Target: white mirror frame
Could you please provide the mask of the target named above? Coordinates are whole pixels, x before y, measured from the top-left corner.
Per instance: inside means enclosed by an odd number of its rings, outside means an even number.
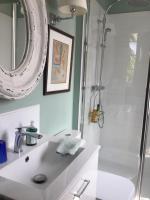
[[[47,50],[48,32],[47,13],[46,9],[45,0],[21,0],[22,4],[24,8],[26,21],[27,31],[28,32],[27,47],[25,55],[20,65],[17,69],[12,71],[8,71],[4,69],[0,66],[0,96],[1,98],[10,99],[19,99],[24,97],[30,94],[34,89],[37,85],[40,79],[43,74],[46,58]]]

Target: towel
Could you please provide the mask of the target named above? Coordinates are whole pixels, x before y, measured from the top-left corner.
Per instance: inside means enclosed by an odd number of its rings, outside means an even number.
[[[68,136],[64,138],[60,143],[56,151],[56,152],[61,154],[64,155],[68,154],[72,155],[76,155],[75,154],[78,150],[80,148],[84,146],[85,142],[85,140],[72,137],[73,136]]]

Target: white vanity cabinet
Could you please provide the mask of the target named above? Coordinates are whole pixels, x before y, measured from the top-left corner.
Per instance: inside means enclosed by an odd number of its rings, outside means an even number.
[[[75,175],[73,179],[68,186],[65,191],[61,196],[59,199],[60,200],[74,200],[83,199],[88,199],[87,196],[87,190],[89,194],[90,192],[90,196],[95,196],[96,194],[96,184],[98,165],[99,151],[99,147],[97,147],[89,159],[84,164],[82,167],[83,168],[78,168],[78,172],[75,170],[76,175]],[[71,174],[68,172],[67,178],[69,183]],[[77,170],[77,166],[73,166],[76,168]],[[86,195],[86,198],[85,197]]]
[[[131,181],[126,178],[117,175],[102,171],[97,170],[98,162],[98,151],[96,151],[93,154],[80,170],[77,174],[73,180],[66,189],[64,193],[59,200],[100,200],[104,199],[111,200],[133,200],[135,196],[135,189],[134,185]]]

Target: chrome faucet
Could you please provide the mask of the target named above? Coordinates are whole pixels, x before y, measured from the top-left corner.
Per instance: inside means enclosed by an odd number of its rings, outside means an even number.
[[[24,131],[24,128],[29,128],[27,127],[20,127],[15,129],[17,129],[17,130],[15,134],[16,134],[15,136],[14,151],[15,153],[19,153],[23,151],[22,147],[24,143],[24,136],[28,136],[32,138],[41,139],[43,136],[39,134],[35,133],[31,133]]]

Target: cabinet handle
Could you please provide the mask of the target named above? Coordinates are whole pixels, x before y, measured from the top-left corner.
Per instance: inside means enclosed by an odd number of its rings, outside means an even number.
[[[90,182],[90,180],[85,180],[87,179],[83,180],[83,182],[81,186],[78,190],[77,193],[74,194],[74,197],[76,197],[80,199],[81,195],[83,194]]]

